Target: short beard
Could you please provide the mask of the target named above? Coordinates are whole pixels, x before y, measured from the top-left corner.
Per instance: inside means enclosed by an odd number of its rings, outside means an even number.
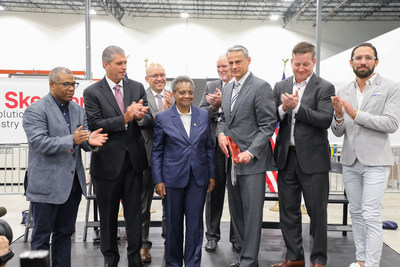
[[[356,68],[353,67],[353,71],[356,75],[357,77],[362,78],[366,78],[373,74],[374,72],[374,67],[376,66],[371,67],[373,68],[366,70],[368,71],[361,73],[363,72],[359,72]]]

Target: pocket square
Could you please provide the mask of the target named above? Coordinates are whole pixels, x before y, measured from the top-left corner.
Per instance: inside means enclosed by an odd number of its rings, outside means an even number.
[[[383,94],[381,93],[376,93],[372,94],[372,96],[379,96]]]

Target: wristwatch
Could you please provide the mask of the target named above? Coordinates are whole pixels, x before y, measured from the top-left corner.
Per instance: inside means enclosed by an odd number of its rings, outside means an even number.
[[[7,253],[1,256],[0,257],[0,266],[6,264],[12,257],[13,259],[14,254],[15,253],[11,250],[10,249]]]

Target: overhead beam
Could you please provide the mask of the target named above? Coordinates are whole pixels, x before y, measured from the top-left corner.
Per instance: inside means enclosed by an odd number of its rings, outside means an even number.
[[[308,0],[308,1],[304,3],[302,7],[290,18],[289,17],[289,21],[288,19],[283,26],[283,28],[284,28],[300,15],[308,6],[312,1],[313,3],[313,0]]]
[[[120,3],[116,0],[101,0],[103,1],[99,1],[100,5],[110,14],[123,26],[125,26],[121,21],[125,13],[125,10]]]
[[[389,5],[393,0],[384,0],[386,1],[382,1],[379,5],[372,8],[373,9],[369,11],[364,13],[360,18],[360,20],[365,20],[365,18],[369,16],[378,11],[384,7]]]

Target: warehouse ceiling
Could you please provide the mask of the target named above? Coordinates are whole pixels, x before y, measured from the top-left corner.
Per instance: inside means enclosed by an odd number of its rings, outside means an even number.
[[[123,18],[132,17],[178,18],[183,13],[187,13],[189,18],[206,19],[262,20],[260,21],[270,20],[272,15],[279,15],[285,26],[291,22],[306,21],[315,21],[317,5],[317,0],[248,0],[244,1],[220,0],[177,1],[173,0],[128,1],[118,0],[91,0],[91,9],[95,10],[98,15],[102,16],[111,15],[121,23]],[[357,0],[321,0],[322,6],[322,21],[400,21],[400,0],[367,0],[363,1]],[[5,12],[17,12],[52,13],[59,14],[85,14],[85,0],[0,0],[0,10],[3,6]]]

